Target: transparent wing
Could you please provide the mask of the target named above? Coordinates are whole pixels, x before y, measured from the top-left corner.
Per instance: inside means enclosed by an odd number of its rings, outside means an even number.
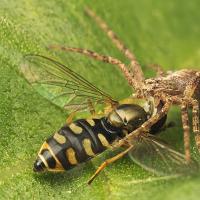
[[[20,67],[20,70],[31,85],[43,96],[48,99],[55,104],[70,111],[79,110],[83,110],[87,109],[89,105],[93,105],[107,103],[115,104],[118,102],[114,100],[113,101],[112,97],[96,87],[81,76],[64,65],[50,58],[40,55],[26,55],[23,63]]]
[[[185,155],[182,154],[174,150],[161,140],[151,135],[147,135],[149,136],[143,136],[136,141],[133,142],[133,143],[135,147],[132,151],[129,152],[129,155],[134,162],[141,166],[145,169],[154,173],[154,174],[161,175],[176,175],[183,174],[187,173],[187,174],[198,170],[198,166],[197,162],[193,160],[188,164],[185,159]]]

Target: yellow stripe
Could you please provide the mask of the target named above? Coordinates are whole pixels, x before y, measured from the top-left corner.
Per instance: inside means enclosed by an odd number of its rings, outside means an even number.
[[[109,143],[103,134],[99,133],[98,132],[98,137],[101,142],[103,146],[108,147],[111,145]]]
[[[70,163],[70,164],[75,165],[78,163],[76,158],[74,149],[72,148],[70,148],[66,150],[66,155]]]
[[[40,153],[38,156],[42,161],[47,169],[49,168],[48,164],[45,159]]]
[[[87,155],[92,156],[96,155],[95,154],[92,149],[91,145],[91,141],[88,139],[84,139],[83,142],[83,146]]]
[[[78,134],[82,133],[82,130],[84,130],[80,127],[73,123],[72,123],[69,125],[70,129],[74,132],[72,133]]]
[[[95,121],[92,119],[86,119],[87,122],[92,126],[96,125],[95,124]]]
[[[49,146],[47,142],[45,141],[42,145],[40,149],[38,154],[40,154],[43,149],[48,149]]]
[[[62,144],[66,143],[66,138],[62,135],[56,132],[53,137],[59,144]]]

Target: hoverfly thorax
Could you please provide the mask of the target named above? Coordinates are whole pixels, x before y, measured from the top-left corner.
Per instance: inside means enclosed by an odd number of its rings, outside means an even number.
[[[109,123],[113,126],[127,130],[129,132],[131,132],[143,124],[148,118],[148,114],[141,106],[134,104],[123,104],[119,106],[110,113],[109,114],[107,118]]]

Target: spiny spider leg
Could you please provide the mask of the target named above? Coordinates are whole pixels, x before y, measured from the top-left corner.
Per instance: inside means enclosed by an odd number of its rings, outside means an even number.
[[[156,73],[156,77],[165,76],[166,74],[166,73],[162,68],[160,65],[156,64],[150,64],[146,66],[149,67],[155,71]]]
[[[187,99],[193,98],[191,97],[193,96],[198,85],[200,81],[200,77],[197,77],[195,80],[191,81],[191,83],[187,85],[187,86],[184,92],[184,97]]]
[[[85,10],[88,16],[89,16],[94,19],[94,20],[98,25],[108,36],[112,41],[117,48],[130,60],[131,64],[130,63],[131,68],[133,83],[132,87],[133,86],[136,89],[140,89],[142,85],[143,87],[144,81],[144,75],[140,65],[135,56],[120,40],[116,35],[108,26],[100,17],[96,15],[96,13],[89,8],[87,7]]]
[[[197,75],[196,79],[191,82],[186,88],[186,89],[184,93],[185,97],[189,99],[188,102],[190,102],[192,105],[192,117],[193,131],[195,135],[195,140],[198,151],[200,152],[200,137],[199,116],[199,102],[191,97],[194,95],[195,91],[198,86],[200,82],[200,75],[198,71],[196,74]]]
[[[115,58],[109,56],[101,55],[97,53],[90,50],[79,48],[67,47],[56,45],[52,45],[48,47],[48,48],[56,50],[60,50],[68,52],[73,52],[82,54],[94,59],[107,63],[118,66],[120,68],[129,84],[132,86],[133,84],[133,79],[131,75],[126,67],[124,63],[123,63],[119,60]]]
[[[188,106],[187,102],[183,102],[181,105],[181,111],[182,123],[184,135],[184,144],[185,154],[185,158],[187,162],[190,162],[191,158],[190,151],[190,130],[189,123],[188,110]]]
[[[195,140],[197,148],[200,154],[200,130],[199,123],[200,125],[199,118],[199,102],[197,100],[193,100],[192,103],[192,117],[193,131],[195,135]]]

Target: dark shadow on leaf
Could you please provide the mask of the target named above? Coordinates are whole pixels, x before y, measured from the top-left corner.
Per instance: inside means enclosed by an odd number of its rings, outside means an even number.
[[[66,184],[64,185],[71,184],[81,178],[79,177],[84,177],[86,183],[87,179],[86,177],[89,177],[90,173],[95,170],[95,168],[91,162],[87,162],[89,163],[78,165],[80,166],[75,167],[75,168],[65,172],[59,172],[57,173],[47,172],[39,174],[35,173],[34,172],[33,176],[36,181],[38,181],[43,184],[57,185],[60,185],[64,183]]]

